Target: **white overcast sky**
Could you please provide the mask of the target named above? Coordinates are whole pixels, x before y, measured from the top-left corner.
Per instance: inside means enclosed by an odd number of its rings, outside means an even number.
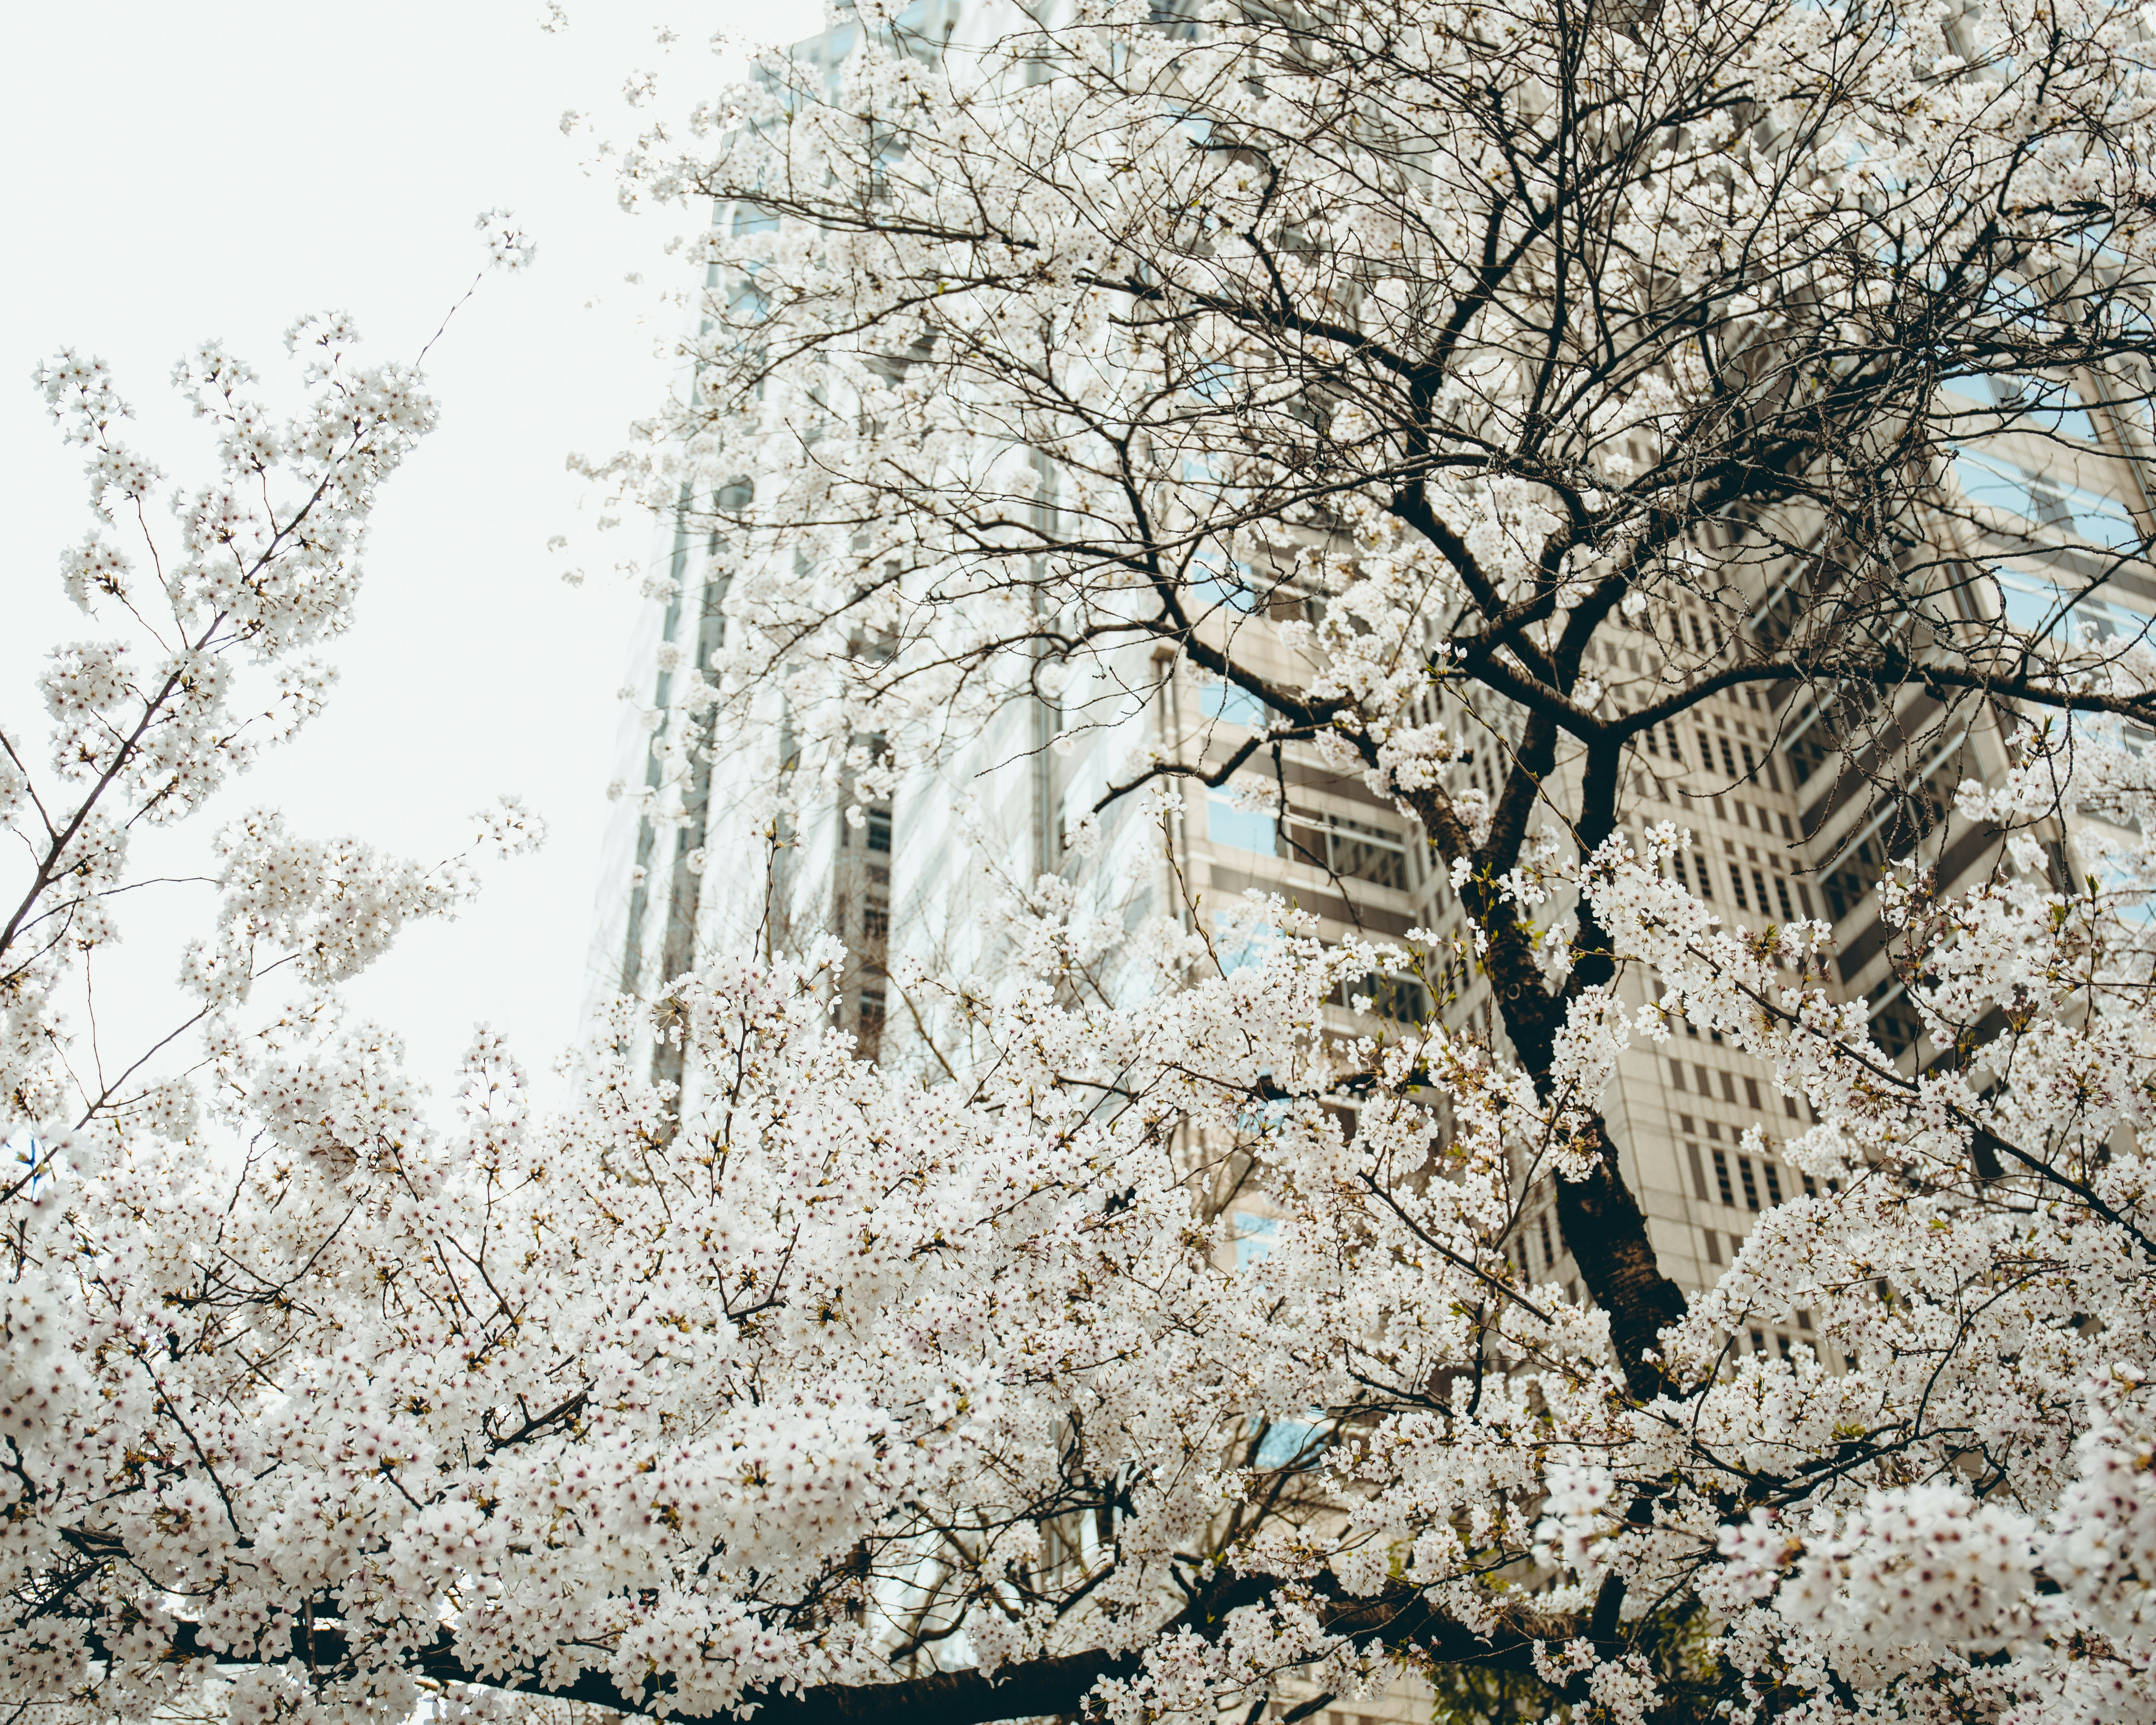
[[[202,475],[198,429],[170,406],[169,368],[191,343],[213,335],[281,385],[284,328],[307,310],[352,311],[375,356],[411,356],[477,269],[476,212],[510,207],[540,247],[531,272],[486,280],[429,364],[443,423],[393,482],[376,519],[357,629],[330,649],[343,675],[326,714],[193,823],[205,830],[244,806],[281,806],[302,831],[347,833],[431,860],[463,843],[468,814],[503,791],[522,793],[552,827],[540,855],[492,865],[484,899],[457,924],[417,930],[354,992],[357,1004],[407,1037],[415,1070],[440,1089],[477,1020],[505,1030],[537,1076],[575,1034],[634,593],[598,567],[582,590],[565,587],[546,540],[580,525],[565,454],[608,451],[663,385],[654,347],[672,327],[649,223],[624,215],[557,126],[565,108],[620,116],[624,79],[658,59],[652,7],[566,0],[567,30],[542,32],[542,0],[375,0],[367,6],[100,0],[94,4],[0,7],[0,231],[9,264],[0,282],[0,476],[8,532],[0,581],[0,720],[15,734],[38,714],[29,682],[49,646],[93,629],[58,593],[56,553],[89,526],[78,453],[62,447],[28,380],[36,361],[64,344],[105,357],[142,416],[138,441],[175,480]],[[130,904],[110,1015],[167,1024],[174,955],[211,907],[198,886]],[[675,5],[672,75],[716,64],[701,48],[716,29],[756,40],[789,40],[819,27],[816,0],[722,0],[693,13]],[[649,549],[639,529],[615,553]]]

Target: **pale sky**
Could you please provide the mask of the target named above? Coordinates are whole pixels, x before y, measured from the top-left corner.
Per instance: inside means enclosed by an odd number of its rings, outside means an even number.
[[[247,806],[281,806],[302,831],[346,833],[429,860],[462,845],[469,814],[505,791],[522,794],[552,825],[541,855],[491,865],[487,894],[459,923],[417,930],[353,992],[356,1003],[408,1039],[413,1068],[440,1090],[477,1020],[494,1023],[538,1074],[575,1034],[634,594],[598,564],[583,589],[564,586],[547,537],[582,526],[565,454],[609,451],[664,385],[654,348],[675,325],[657,293],[672,281],[648,222],[624,216],[558,126],[565,108],[620,116],[624,79],[658,60],[653,6],[566,0],[567,30],[542,31],[542,0],[377,0],[367,7],[103,0],[95,5],[7,8],[0,16],[0,226],[10,264],[0,288],[0,480],[10,531],[0,587],[0,721],[44,749],[32,678],[49,647],[95,631],[59,594],[55,558],[90,526],[78,452],[63,447],[28,382],[34,363],[64,344],[105,357],[141,416],[138,444],[177,480],[205,475],[197,427],[171,403],[170,367],[194,341],[213,335],[282,386],[284,329],[305,311],[350,311],[376,357],[412,356],[478,269],[477,212],[507,206],[539,245],[532,270],[486,280],[429,362],[443,423],[392,482],[376,518],[357,629],[329,650],[343,676],[326,714],[190,824],[198,845],[220,820]],[[198,886],[136,896],[110,973],[109,1019],[165,1025],[179,944],[206,925],[212,895]],[[701,48],[711,33],[788,40],[819,27],[814,0],[726,0],[695,12],[673,6],[673,67],[725,68]],[[639,525],[609,555],[649,552]]]

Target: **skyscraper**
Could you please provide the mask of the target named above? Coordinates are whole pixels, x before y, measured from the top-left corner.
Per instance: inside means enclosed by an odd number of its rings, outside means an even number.
[[[1108,804],[1090,856],[1070,845],[1071,831],[1127,761],[1151,750],[1198,766],[1218,762],[1264,718],[1240,692],[1167,668],[1112,691],[1067,690],[1058,704],[1021,699],[955,757],[850,819],[843,782],[781,816],[775,790],[790,751],[776,700],[761,743],[708,759],[709,729],[667,708],[668,682],[720,639],[725,583],[717,549],[679,536],[670,552],[669,597],[651,602],[640,638],[646,700],[626,730],[649,802],[626,798],[612,845],[616,875],[594,968],[598,985],[647,993],[710,947],[835,936],[847,947],[839,1012],[867,1051],[929,1069],[952,1055],[892,976],[894,954],[952,975],[992,963],[978,920],[990,901],[1048,873],[1068,878],[1095,914],[1204,918],[1245,892],[1278,893],[1317,917],[1322,935],[1398,941],[1419,927],[1447,937],[1423,974],[1372,978],[1373,1012],[1408,1020],[1424,1014],[1500,1040],[1503,1029],[1443,867],[1417,829],[1353,773],[1329,769],[1306,744],[1261,750],[1239,778],[1286,798],[1281,819],[1239,803],[1230,786],[1193,789],[1163,838],[1128,799]],[[1904,693],[1881,724],[1863,688],[1840,696],[1848,710],[1734,691],[1649,735],[1628,763],[1627,826],[1671,820],[1694,835],[1677,871],[1724,918],[1751,926],[1820,916],[1836,930],[1831,987],[1871,1003],[1875,1036],[1907,1064],[1934,1059],[1906,1001],[1872,889],[1890,863],[1913,856],[1948,887],[1998,862],[2002,835],[1952,812],[1962,778],[1994,779],[2007,766],[2010,716],[1989,706],[1942,731],[1938,705],[1920,692]],[[1712,1281],[1761,1211],[1801,1187],[1772,1144],[1805,1124],[1797,1102],[1718,1037],[1681,1025],[1666,1047],[1637,1046],[1624,1058],[1608,1110],[1666,1268],[1691,1288]],[[2000,512],[1994,542],[1972,550],[1996,562],[1989,593],[2010,610],[2043,604],[2042,571],[2085,557],[2075,525]],[[1651,684],[1671,665],[1671,643],[1642,629],[1603,649],[1613,700]],[[1510,742],[1510,716],[1487,701],[1444,716],[1485,737],[1454,769],[1456,778],[1489,783]],[[1544,1191],[1532,1197],[1512,1249],[1536,1281],[1571,1279]],[[2140,575],[2121,575],[2097,627],[2138,629],[2156,590]],[[2095,816],[2075,814],[2050,839],[2058,881],[2073,879],[2069,826]],[[1835,736],[1869,716],[1876,736],[1870,756],[1852,760]],[[1703,609],[1671,619],[1696,655],[1715,622]],[[1784,594],[1760,593],[1753,627],[1771,631]],[[1342,1032],[1372,1026],[1344,1000],[1330,1010]],[[728,833],[723,855],[706,850],[714,819]],[[759,831],[783,841],[767,861],[752,840]],[[2134,504],[2082,485],[2130,520]],[[1626,984],[1642,1005],[1654,982],[1635,975]],[[1251,652],[1260,651],[1265,619],[1250,619]],[[1431,717],[1451,698],[1433,688]]]
[[[883,739],[856,738],[857,759],[803,758],[778,691],[762,691],[762,722],[711,758],[696,716],[670,709],[670,691],[721,639],[726,547],[680,529],[663,550],[668,576],[647,624],[639,702],[654,723],[631,730],[619,889],[600,962],[604,983],[649,993],[704,949],[836,936],[847,956],[830,979],[839,1020],[875,1057],[928,1077],[968,1070],[967,1028],[909,984],[909,963],[943,977],[993,976],[998,937],[982,912],[1047,875],[1065,884],[1086,914],[1128,925],[1163,914],[1207,931],[1245,893],[1277,894],[1314,916],[1321,937],[1404,942],[1426,956],[1376,966],[1326,1009],[1342,1036],[1429,1019],[1499,1043],[1505,1023],[1446,868],[1391,800],[1312,742],[1270,740],[1264,709],[1160,645],[1131,647],[1061,684],[1038,678],[957,747],[871,795],[861,788]],[[1999,863],[2005,834],[1954,806],[1958,783],[1994,781],[2009,768],[2018,714],[1997,701],[1945,702],[1921,685],[1788,681],[1727,689],[1640,737],[1624,760],[1618,806],[1628,833],[1667,820],[1693,836],[1671,868],[1717,914],[1750,927],[1819,917],[1835,930],[1827,986],[1869,1004],[1876,1040],[1906,1070],[1954,1053],[1924,1045],[1875,883],[1907,858],[1948,888]],[[2143,629],[2156,593],[2138,562],[2110,569],[2104,560],[2138,546],[2147,511],[2133,481],[2142,429],[2092,376],[1948,388],[1967,408],[1966,436],[1901,550],[1928,597],[1928,629],[2006,622],[2030,634]],[[1600,1102],[1663,1271],[1693,1293],[1719,1278],[1762,1214],[1806,1188],[1783,1147],[1810,1120],[1766,1070],[1711,1029],[1675,1020],[1667,1041],[1636,1043]],[[1794,520],[1748,539],[1741,521],[1705,529],[1697,547],[1718,588],[1599,630],[1589,654],[1598,700],[1635,711],[1837,602],[1833,519]],[[1292,685],[1295,624],[1320,617],[1328,593],[1286,578],[1242,587],[1222,578],[1205,593],[1239,665]],[[1452,783],[1494,795],[1519,746],[1521,713],[1433,674],[1417,716],[1465,740]],[[1525,1277],[1580,1295],[1548,1171],[1523,1164],[1507,1251]],[[1181,807],[1157,829],[1138,800],[1107,795],[1151,762],[1217,770],[1239,764],[1219,786],[1186,778]],[[1812,1314],[1799,1311],[1738,1321],[1730,1345],[1740,1353],[1795,1352],[1813,1342]],[[2048,871],[2063,886],[2078,877],[2071,810],[2046,834]],[[1560,762],[1547,789],[1550,824],[1580,806],[1578,765]],[[1269,1219],[1259,1199],[1238,1219],[1237,1261],[1262,1251]],[[1635,1009],[1656,1003],[1658,979],[1635,967],[1620,982]],[[1093,983],[1111,994],[1147,984],[1111,957]],[[748,205],[716,210],[718,222],[747,233],[763,215]],[[828,68],[839,48],[828,36],[814,50]]]
[[[963,1027],[942,1024],[903,980],[907,960],[946,975],[992,970],[996,955],[979,913],[1045,875],[1067,880],[1087,911],[1130,923],[1162,913],[1207,926],[1229,900],[1276,891],[1317,917],[1322,936],[1404,941],[1412,928],[1436,932],[1427,962],[1373,975],[1327,1009],[1342,1034],[1428,1017],[1501,1042],[1503,1024],[1444,866],[1392,802],[1302,742],[1266,744],[1221,787],[1188,783],[1182,813],[1157,833],[1129,798],[1099,807],[1097,844],[1074,844],[1080,822],[1144,758],[1215,768],[1266,723],[1252,699],[1145,646],[1093,680],[1014,699],[934,768],[915,769],[887,798],[857,797],[853,779],[881,740],[806,788],[781,696],[766,693],[762,728],[714,761],[701,721],[669,708],[670,690],[722,639],[726,547],[681,527],[664,550],[666,576],[644,619],[595,987],[649,993],[707,947],[836,937],[848,956],[832,979],[839,1021],[875,1056],[930,1072],[963,1063]],[[1632,747],[1619,803],[1629,832],[1666,819],[1693,834],[1675,870],[1721,916],[1750,927],[1823,917],[1836,932],[1829,986],[1869,1003],[1876,1038],[1907,1068],[1951,1053],[1925,1045],[1873,889],[1890,865],[1909,859],[1948,888],[1999,863],[2004,834],[1953,806],[1961,780],[1994,781],[2008,768],[2019,716],[2001,701],[1947,704],[1917,686],[1779,685],[1722,691]],[[1948,382],[1943,399],[1966,429],[1931,512],[1912,523],[1906,557],[1936,571],[1937,628],[2004,621],[2028,634],[2137,634],[2156,608],[2156,586],[2134,553],[2151,522],[2138,479],[2148,429],[2095,376]],[[1803,1187],[1775,1146],[1810,1122],[1765,1071],[1711,1033],[1678,1023],[1666,1045],[1638,1044],[1624,1057],[1605,1108],[1665,1270],[1690,1290],[1713,1281],[1762,1212]],[[1599,634],[1594,667],[1607,701],[1635,709],[1751,640],[1772,646],[1822,593],[1799,575],[1809,547],[1702,543],[1734,599],[1682,606]],[[1486,694],[1466,705],[1434,679],[1422,714],[1474,739],[1450,772],[1492,793],[1517,736],[1517,715]],[[1315,614],[1326,596],[1281,584],[1247,599],[1218,594],[1244,662],[1286,666],[1279,625]],[[1575,1281],[1544,1178],[1525,1169],[1513,1259],[1536,1281]],[[2066,810],[2046,836],[2050,871],[2061,886],[2078,878],[2073,831],[2095,814]],[[797,57],[834,75],[855,43],[846,27],[800,44]],[[901,21],[932,50],[965,20],[920,6]],[[1739,1346],[1789,1348],[1804,1339],[1801,1312],[1787,1330],[1763,1323]],[[746,204],[714,212],[737,233],[768,218]],[[1656,981],[1635,971],[1624,980],[1635,1007],[1651,1004]],[[1820,547],[1837,528],[1818,518],[1794,536]]]

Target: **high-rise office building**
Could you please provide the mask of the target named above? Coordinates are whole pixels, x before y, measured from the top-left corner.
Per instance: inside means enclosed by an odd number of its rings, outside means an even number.
[[[843,773],[788,800],[777,793],[794,752],[782,701],[772,694],[759,731],[711,759],[698,721],[669,712],[670,680],[711,653],[723,626],[725,547],[682,531],[665,547],[666,590],[648,608],[637,649],[639,705],[625,734],[624,797],[593,974],[597,988],[649,994],[702,950],[837,937],[848,957],[832,979],[839,1020],[876,1057],[922,1071],[963,1067],[965,1032],[906,987],[908,962],[942,975],[982,974],[997,958],[984,911],[1046,874],[1068,880],[1086,911],[1127,923],[1163,914],[1205,925],[1246,893],[1278,894],[1316,917],[1321,937],[1404,942],[1411,929],[1434,931],[1426,961],[1342,991],[1327,1019],[1343,1035],[1429,1018],[1502,1044],[1504,1026],[1445,867],[1412,819],[1306,742],[1260,747],[1238,775],[1255,797],[1187,783],[1181,814],[1157,829],[1133,798],[1106,806],[1094,844],[1074,845],[1076,824],[1146,757],[1216,768],[1266,721],[1250,697],[1135,647],[1121,675],[1072,683],[1052,701],[1019,697],[952,757],[909,775],[887,800],[860,800]],[[1874,1036],[1906,1069],[1942,1056],[1922,1041],[1874,889],[1891,865],[1908,858],[1948,889],[1999,864],[2005,835],[1955,811],[1956,785],[2006,771],[2020,716],[1991,701],[1948,707],[1917,687],[1768,685],[1722,691],[1643,736],[1629,753],[1619,805],[1628,832],[1668,820],[1693,834],[1675,872],[1724,919],[1753,927],[1820,917],[1835,931],[1828,987],[1869,1003]],[[2138,479],[2148,431],[2092,377],[2029,379],[2018,403],[1992,384],[1965,386],[1973,429],[1910,555],[1941,570],[1941,615],[2029,630],[2141,631],[2156,611],[2156,583],[2138,560],[2113,567],[2152,526]],[[1623,1056],[1603,1107],[1664,1271],[1690,1291],[1713,1283],[1762,1213],[1806,1186],[1776,1147],[1810,1122],[1763,1068],[1717,1034],[1676,1023],[1666,1044],[1639,1043]],[[1591,665],[1609,701],[1636,709],[1731,649],[1733,628],[1771,647],[1820,595],[1798,583],[1802,548],[1754,555],[1734,542],[1712,547],[1741,602],[1677,608],[1601,632]],[[1450,769],[1455,783],[1496,793],[1518,735],[1518,714],[1479,693],[1470,707],[1434,680],[1419,716],[1475,740]],[[1511,1255],[1534,1282],[1577,1285],[1548,1177],[1525,1168]],[[1237,624],[1237,659],[1260,674],[1291,670],[1279,626],[1324,602],[1280,587]],[[1789,1350],[1806,1343],[1810,1316],[1797,1312],[1732,1338],[1739,1351]],[[2045,838],[2055,880],[2076,879],[2075,831],[2098,816],[2067,809]],[[1651,1003],[1656,979],[1635,968],[1622,981],[1633,1006]],[[838,32],[798,50],[832,66],[849,46]],[[2102,570],[2102,597],[2061,603]],[[1578,806],[1561,770],[1551,806]],[[1111,992],[1144,982],[1111,971],[1100,980]],[[754,211],[719,209],[722,223],[757,220]]]
[[[1411,927],[1460,934],[1463,916],[1440,862],[1411,819],[1302,743],[1260,751],[1241,776],[1255,790],[1286,793],[1281,818],[1254,810],[1229,788],[1193,790],[1164,834],[1126,800],[1102,812],[1098,845],[1081,856],[1068,836],[1127,762],[1151,752],[1195,764],[1216,764],[1264,721],[1249,698],[1219,684],[1142,667],[1112,688],[1070,687],[1056,706],[1019,700],[956,756],[850,817],[843,781],[781,817],[775,793],[790,747],[776,696],[761,738],[710,760],[701,722],[668,712],[669,682],[721,638],[723,548],[680,533],[670,550],[668,595],[649,605],[639,639],[643,701],[626,728],[627,783],[593,972],[596,988],[649,993],[706,948],[836,936],[850,954],[836,987],[840,1021],[880,1057],[932,1066],[933,1027],[892,977],[901,956],[948,975],[988,964],[980,913],[1045,872],[1070,878],[1088,911],[1135,922],[1152,914],[1204,917],[1248,891],[1277,892],[1317,916],[1323,936],[1400,940]],[[1953,719],[1920,690],[1842,690],[1832,711],[1816,696],[1732,690],[1649,733],[1631,752],[1623,803],[1629,830],[1669,819],[1694,834],[1683,877],[1725,919],[1752,925],[1823,916],[1837,934],[1830,986],[1870,1003],[1875,1036],[1906,1062],[1932,1058],[1896,973],[1872,888],[1891,862],[1912,856],[1948,886],[1999,860],[2002,835],[1953,814],[1954,786],[2004,772],[2014,716],[1988,705]],[[1680,1026],[1666,1047],[1640,1045],[1624,1058],[1606,1109],[1666,1269],[1692,1288],[1712,1281],[1761,1210],[1800,1186],[1770,1145],[1806,1122],[1760,1069],[1732,1048]],[[2071,516],[2042,511],[2050,480],[2030,467],[2012,495],[1996,477],[2009,457],[1987,449],[1966,495],[1992,533],[1961,550],[1995,572],[1961,595],[2041,622],[2058,572],[2075,577],[2141,513],[2139,499],[2120,496],[2132,467],[2106,457],[2109,439],[2134,435],[2079,408],[2088,443]],[[1403,1019],[1426,1014],[1502,1040],[1502,1020],[1462,941],[1414,975],[1371,979],[1373,1010]],[[1635,699],[1703,650],[1720,619],[1702,608],[1666,619],[1678,643],[1645,630],[1604,637],[1600,669],[1613,700]],[[1469,713],[1434,687],[1425,712],[1482,737],[1453,773],[1495,791],[1514,717],[1486,697]],[[2156,583],[2128,569],[2057,625],[2137,629],[2156,607]],[[1515,1256],[1536,1280],[1569,1281],[1570,1266],[1546,1202],[1534,1203],[1515,1241]],[[1750,627],[1771,635],[1791,600],[1762,578]],[[2050,841],[2058,878],[2071,879],[2071,827],[2097,817],[2069,812]],[[1262,667],[1267,619],[1250,619],[1240,651]],[[1343,1002],[1332,1009],[1342,1032],[1371,1026]],[[1872,741],[1854,760],[1842,742],[1863,721]],[[1653,979],[1634,974],[1626,983],[1642,1004]],[[755,839],[766,832],[784,842],[767,856]],[[1755,1127],[1769,1148],[1743,1147]]]

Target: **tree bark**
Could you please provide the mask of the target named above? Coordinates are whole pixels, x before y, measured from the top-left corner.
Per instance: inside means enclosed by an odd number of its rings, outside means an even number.
[[[1529,810],[1554,754],[1554,732],[1531,723],[1487,843],[1469,856],[1472,871],[1460,889],[1466,908],[1486,937],[1484,966],[1514,1051],[1545,1101],[1551,1096],[1556,1038],[1573,999],[1614,974],[1606,946],[1584,905],[1574,965],[1564,989],[1549,993],[1533,957],[1529,932],[1496,891],[1495,880],[1517,863]],[[1598,1106],[1587,1129],[1595,1155],[1592,1171],[1584,1179],[1555,1179],[1558,1220],[1588,1291],[1609,1317],[1612,1343],[1628,1387],[1641,1400],[1650,1400],[1672,1389],[1656,1354],[1658,1332],[1681,1318],[1687,1307],[1681,1290],[1660,1271],[1643,1213],[1623,1178],[1617,1147]],[[1604,765],[1601,792],[1591,791],[1578,840],[1591,848],[1614,830],[1615,766]],[[1405,799],[1445,852],[1465,838],[1435,793],[1423,791]]]

